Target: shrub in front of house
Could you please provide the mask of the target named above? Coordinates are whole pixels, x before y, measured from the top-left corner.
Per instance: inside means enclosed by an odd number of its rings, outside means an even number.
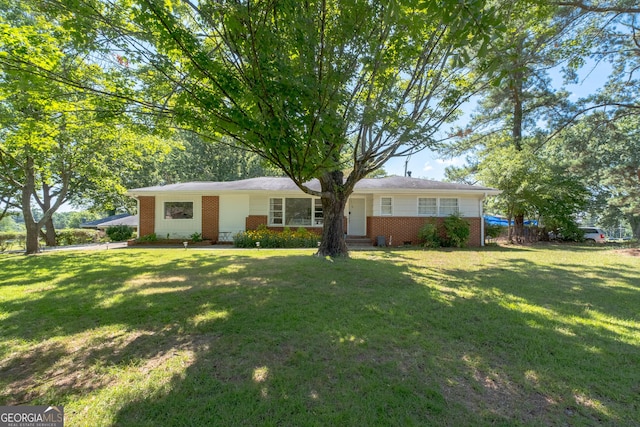
[[[158,240],[156,233],[151,233],[146,235],[138,237],[137,241],[140,242],[157,242]]]
[[[418,237],[419,241],[424,247],[431,248],[436,248],[441,246],[441,242],[439,234],[438,226],[433,222],[426,222],[420,229],[418,233]]]
[[[467,245],[470,235],[470,224],[459,215],[451,215],[444,220],[443,223],[445,237],[443,240],[443,246],[456,247],[461,248]]]
[[[439,225],[432,221],[426,222],[421,228],[418,233],[419,240],[424,247],[434,248],[441,247],[456,247],[460,248],[466,246],[470,236],[470,224],[459,215],[450,215]]]
[[[280,231],[269,230],[266,226],[260,226],[255,230],[249,230],[240,232],[233,236],[233,242],[236,247],[243,248],[256,248],[259,241],[260,248],[306,248],[317,247],[319,236],[304,228],[299,228],[294,231],[287,227]]]
[[[115,242],[119,242],[128,240],[132,238],[134,231],[133,227],[125,225],[118,225],[114,226],[106,228],[106,233],[110,240]]]

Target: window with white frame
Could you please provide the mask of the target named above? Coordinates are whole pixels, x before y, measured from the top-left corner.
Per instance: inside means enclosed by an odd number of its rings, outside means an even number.
[[[164,215],[165,219],[193,219],[193,202],[164,202]]]
[[[270,198],[269,219],[269,224],[276,226],[284,225],[293,227],[308,226],[322,226],[323,222],[323,214],[322,205],[320,199],[304,198]]]
[[[440,216],[444,216],[457,215],[459,212],[458,198],[439,198],[440,206]]]
[[[312,199],[308,198],[285,198],[285,224],[289,226],[311,226],[312,208],[311,210],[312,203]]]
[[[437,198],[418,198],[418,215],[423,216],[437,216],[438,211],[437,206]]]
[[[391,216],[393,213],[393,207],[392,198],[390,197],[382,197],[381,200],[381,215],[387,216]]]
[[[283,225],[283,203],[282,198],[270,198],[269,219],[269,225]]]
[[[321,199],[314,199],[314,225],[323,225],[323,210],[322,203]]]

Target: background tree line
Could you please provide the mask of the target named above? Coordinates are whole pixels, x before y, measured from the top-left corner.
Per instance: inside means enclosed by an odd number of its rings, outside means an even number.
[[[521,11],[509,20],[509,30],[514,41],[500,48],[502,72],[501,84],[488,87],[481,95],[474,115],[466,128],[458,129],[455,140],[439,147],[443,156],[467,154],[467,166],[447,168],[447,178],[452,181],[477,182],[504,190],[488,208],[515,221],[509,229],[509,240],[523,239],[524,235],[523,219],[527,217],[541,221],[541,237],[545,239],[550,231],[572,234],[578,218],[605,227],[615,227],[627,221],[636,238],[640,238],[638,195],[640,187],[640,172],[638,131],[640,44],[637,7],[634,2],[559,2]],[[564,84],[577,83],[597,67],[611,69],[609,76],[587,96],[572,102],[564,89],[553,84],[551,73],[562,73]],[[541,10],[555,10],[541,15]]]

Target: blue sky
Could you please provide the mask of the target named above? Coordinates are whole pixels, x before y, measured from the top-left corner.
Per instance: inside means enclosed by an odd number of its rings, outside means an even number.
[[[408,162],[407,169],[412,172],[412,177],[440,180],[444,180],[445,168],[449,166],[461,166],[465,164],[465,157],[460,157],[449,159],[441,159],[438,154],[427,149],[412,155]],[[564,85],[565,89],[571,93],[570,99],[574,101],[593,93],[604,84],[611,69],[608,63],[597,64],[591,61],[579,72],[580,80],[578,84]],[[384,167],[386,174],[404,176],[406,158],[395,158],[387,162]],[[464,113],[462,117],[456,124],[463,126],[473,111],[475,105],[462,105]],[[558,69],[549,75],[558,87],[562,87],[562,77]],[[454,125],[448,125],[446,131]]]

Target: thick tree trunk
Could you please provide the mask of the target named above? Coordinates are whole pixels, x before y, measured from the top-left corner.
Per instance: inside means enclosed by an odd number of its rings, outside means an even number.
[[[629,214],[627,217],[630,225],[632,229],[633,237],[637,239],[640,239],[640,216]]]
[[[49,216],[45,218],[43,218],[45,227],[44,238],[47,246],[53,247],[57,246],[55,229],[52,217],[50,213]],[[49,212],[51,208],[51,189],[46,182],[42,184],[42,210],[45,217]]]
[[[348,256],[348,251],[345,240],[344,219],[344,212],[347,200],[353,189],[344,186],[342,172],[326,173],[320,180],[322,194],[321,198],[323,210],[323,230],[321,243],[317,253],[318,256],[329,256],[333,257],[342,256]]]
[[[26,247],[25,254],[28,255],[37,253],[40,251],[39,240],[40,228],[37,222],[32,221],[34,220],[26,221],[25,217],[26,237]]]
[[[510,208],[507,212],[507,228],[508,226],[507,239],[508,243],[512,244],[513,243],[513,238],[514,232],[513,234],[514,229],[513,224],[513,214],[511,209]]]
[[[50,247],[54,247],[57,246],[57,243],[55,230],[52,217],[49,217],[45,222],[45,233],[44,239],[45,237],[46,246]]]
[[[25,164],[25,181],[22,190],[21,200],[23,216],[25,221],[26,233],[26,246],[25,255],[34,254],[39,252],[39,241],[40,227],[37,221],[34,221],[33,215],[31,211],[31,195],[33,194],[35,187],[34,163],[33,158],[27,157]]]
[[[515,78],[515,83],[513,93],[513,122],[512,133],[513,141],[517,151],[522,151],[522,126],[524,114],[523,110],[522,87],[522,80],[521,73],[516,73]]]
[[[518,243],[522,243],[525,241],[524,230],[524,215],[523,213],[519,213],[515,215],[514,219],[514,223],[516,238]]]
[[[513,116],[513,122],[511,131],[512,135],[513,143],[517,151],[522,151],[522,131],[524,115],[523,102],[523,88],[524,80],[523,75],[516,64],[514,75],[513,73],[512,88]],[[514,233],[515,239],[518,243],[523,243],[524,233],[524,215],[518,212],[519,208],[517,206],[512,212],[514,219],[513,234],[510,234],[510,243],[513,243]],[[522,53],[523,45],[523,41],[521,38],[518,42],[518,51]]]

